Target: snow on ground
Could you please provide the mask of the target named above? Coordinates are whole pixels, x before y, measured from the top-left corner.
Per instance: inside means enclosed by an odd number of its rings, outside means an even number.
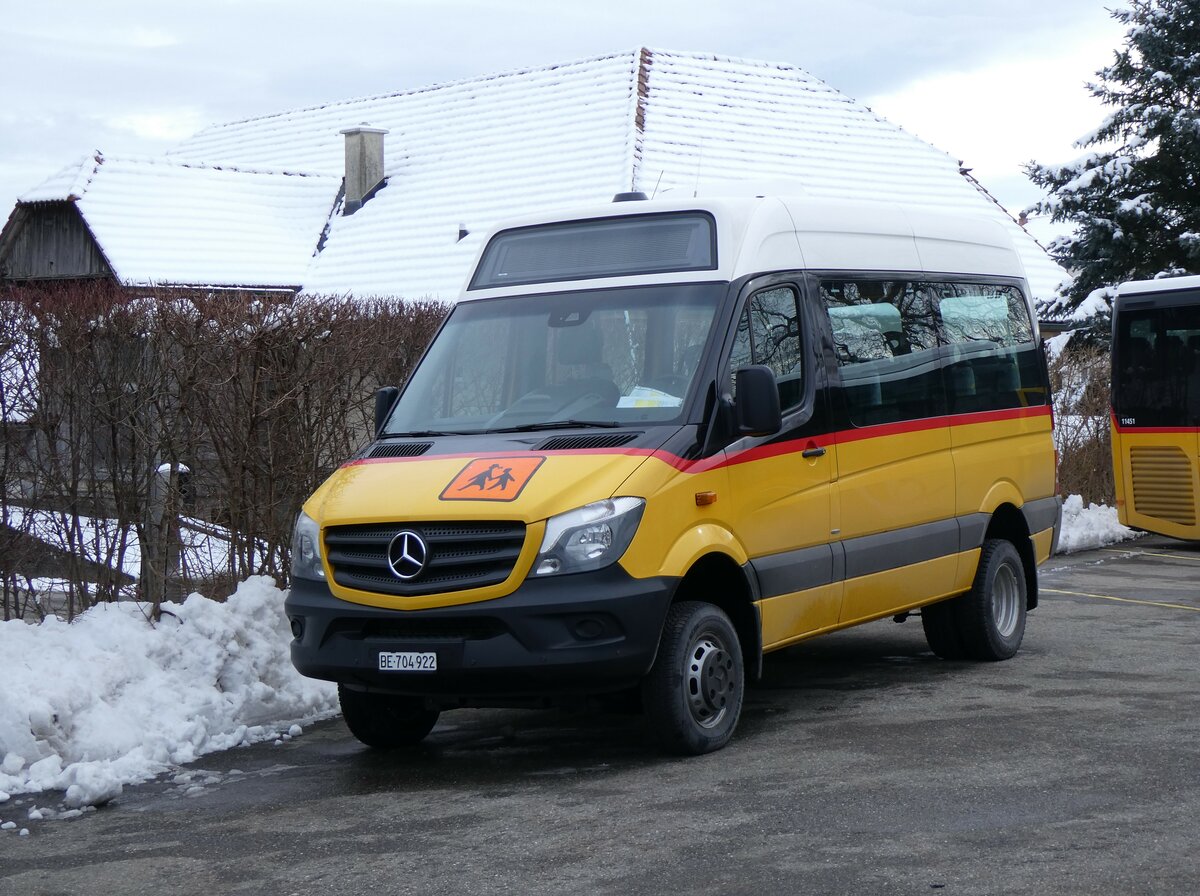
[[[1072,495],[1065,499],[1062,510],[1062,528],[1058,547],[1059,553],[1072,553],[1088,550],[1134,538],[1138,533],[1118,523],[1116,508],[1094,504],[1084,507],[1082,499],[1079,495]]]
[[[3,803],[14,794],[65,790],[62,800],[70,810],[102,803],[121,793],[122,785],[146,780],[207,753],[249,743],[298,736],[301,723],[335,714],[337,692],[332,684],[304,678],[293,670],[287,651],[291,637],[281,605],[286,594],[269,579],[258,577],[243,582],[227,602],[219,603],[194,593],[180,604],[165,604],[161,623],[151,626],[137,603],[99,604],[69,625],[51,617],[37,626],[18,621],[0,622],[0,656],[4,659],[0,690],[0,826],[6,823]]]
[[[151,626],[137,603],[100,604],[69,624],[51,618],[36,626],[19,621],[0,622],[0,656],[4,661],[0,684],[0,830],[21,833],[19,822],[5,816],[4,803],[17,793],[63,792],[64,810],[29,809],[27,818],[63,817],[114,798],[124,786],[175,770],[175,781],[193,785],[191,773],[176,768],[207,753],[246,744],[299,736],[300,724],[336,713],[335,686],[304,678],[294,671],[288,655],[290,632],[281,606],[285,595],[269,578],[250,578],[223,604],[194,593],[181,604],[167,604],[161,623]],[[1060,551],[1067,553],[1125,540],[1135,533],[1117,523],[1115,511],[1071,496],[1064,504]]]

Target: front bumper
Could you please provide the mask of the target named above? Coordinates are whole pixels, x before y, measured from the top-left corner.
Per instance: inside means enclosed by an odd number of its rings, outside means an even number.
[[[517,591],[503,598],[444,608],[404,611],[366,606],[337,599],[325,583],[296,578],[285,602],[285,611],[299,635],[291,644],[291,661],[302,674],[359,688],[424,697],[448,705],[521,705],[567,695],[611,692],[633,686],[649,671],[655,656],[663,624],[677,580],[668,578],[633,579],[616,564],[598,572],[525,581]],[[436,652],[437,672],[380,672],[378,659],[380,651]]]

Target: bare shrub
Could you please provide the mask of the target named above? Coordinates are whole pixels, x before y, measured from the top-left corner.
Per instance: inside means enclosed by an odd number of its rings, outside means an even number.
[[[1097,345],[1069,346],[1050,362],[1049,369],[1054,399],[1056,445],[1058,450],[1060,488],[1066,494],[1079,494],[1086,503],[1114,504],[1115,500],[1111,455],[1110,406],[1110,364],[1108,351]]]
[[[19,303],[0,301],[0,617],[5,620],[22,617],[38,610],[29,576],[36,561],[36,543],[30,541],[28,532],[31,522],[22,509],[22,498],[28,494],[34,467],[30,446],[31,429],[29,420],[36,406],[38,382],[38,361],[36,349],[36,321]]]
[[[447,310],[439,303],[341,297],[299,298],[181,290],[130,291],[112,285],[76,283],[52,288],[10,288],[0,299],[19,312],[4,318],[25,322],[21,337],[0,335],[5,371],[0,406],[16,395],[36,395],[36,408],[4,416],[1,505],[7,539],[0,563],[5,613],[14,612],[20,574],[39,564],[22,554],[21,545],[37,545],[61,586],[68,619],[94,603],[134,592],[127,570],[138,570],[136,594],[156,611],[160,601],[199,587],[216,597],[250,574],[287,578],[291,525],[305,496],[369,438],[375,388],[404,381]],[[20,355],[24,346],[25,368],[10,358]],[[199,557],[196,544],[211,549]]]
[[[131,580],[119,572],[135,541],[134,520],[143,498],[145,429],[141,411],[155,384],[147,380],[146,354],[129,334],[130,326],[119,291],[95,284],[69,291],[47,290],[13,292],[12,300],[35,325],[31,338],[37,364],[36,409],[28,418],[31,471],[25,501],[26,530],[49,552],[42,575],[57,580],[64,597],[68,619],[97,601],[114,599],[120,587]]]
[[[445,310],[436,303],[413,304],[379,299],[361,302],[345,298],[301,298],[283,305],[253,301],[232,305],[225,296],[196,301],[199,325],[184,333],[185,321],[177,321],[180,331],[173,341],[180,353],[181,368],[188,371],[189,420],[203,438],[191,460],[183,459],[192,469],[197,493],[219,496],[209,507],[209,518],[228,527],[233,534],[221,590],[252,573],[285,578],[289,560],[291,526],[305,496],[370,437],[373,392],[381,383],[405,380]]]

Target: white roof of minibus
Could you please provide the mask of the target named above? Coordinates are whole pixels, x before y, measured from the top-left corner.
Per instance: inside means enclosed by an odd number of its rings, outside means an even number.
[[[730,281],[749,275],[785,270],[884,271],[968,274],[1026,278],[1023,266],[1006,230],[996,221],[983,216],[947,214],[893,204],[854,200],[826,200],[760,196],[740,198],[676,198],[607,203],[518,218],[503,224],[486,237],[471,269],[470,278],[493,234],[506,230],[558,222],[676,211],[705,211],[712,214],[717,226],[718,261],[716,270],[660,273],[468,290],[464,285],[461,301],[532,291],[553,292],[579,289],[582,281],[590,288],[662,283]]]
[[[1149,280],[1129,281],[1119,284],[1117,288],[1118,297],[1138,294],[1200,288],[1200,275],[1163,278]]]

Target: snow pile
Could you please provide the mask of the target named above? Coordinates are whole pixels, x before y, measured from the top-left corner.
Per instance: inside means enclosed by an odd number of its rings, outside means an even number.
[[[1072,553],[1096,548],[1134,538],[1138,534],[1119,523],[1116,509],[1093,503],[1085,508],[1080,495],[1072,495],[1065,499],[1062,510],[1062,527],[1058,548],[1060,553]]]
[[[0,804],[11,794],[64,789],[67,806],[99,805],[119,794],[124,784],[143,781],[208,752],[299,733],[292,723],[332,715],[336,709],[336,690],[332,684],[306,679],[294,671],[287,652],[291,636],[281,607],[285,594],[268,578],[256,577],[243,582],[225,604],[194,594],[180,604],[165,604],[161,623],[151,626],[136,603],[99,604],[69,625],[51,617],[36,627],[20,621],[0,622],[0,651],[4,672],[0,687]]]

